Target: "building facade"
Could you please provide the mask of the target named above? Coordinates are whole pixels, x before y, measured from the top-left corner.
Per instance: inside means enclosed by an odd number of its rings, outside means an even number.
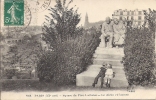
[[[129,20],[133,21],[133,25],[134,24],[138,26],[139,26],[143,25],[144,21],[144,14],[143,10],[137,10],[139,9],[133,10],[126,10],[128,9],[124,10],[120,9],[113,12],[115,13],[112,14],[112,18],[116,18],[120,20],[122,20],[124,18],[128,20]]]

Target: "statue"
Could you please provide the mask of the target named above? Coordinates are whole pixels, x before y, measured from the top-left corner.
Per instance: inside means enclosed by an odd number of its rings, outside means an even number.
[[[126,30],[125,22],[124,24],[123,21],[119,21],[116,17],[114,20],[113,28],[114,32],[114,41],[113,41],[115,46],[118,47],[119,45],[123,45],[124,43],[125,36]]]
[[[101,38],[101,42],[102,44],[101,43],[102,47],[105,47],[112,48],[112,44],[113,34],[113,24],[110,18],[111,17],[107,17],[105,21],[102,25],[101,33],[102,32]]]

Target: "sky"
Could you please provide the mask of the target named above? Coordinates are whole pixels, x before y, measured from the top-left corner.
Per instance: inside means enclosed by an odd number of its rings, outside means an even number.
[[[85,17],[86,13],[88,13],[89,21],[90,22],[96,22],[101,20],[105,20],[106,17],[111,17],[114,11],[120,9],[134,10],[136,9],[143,10],[147,10],[148,8],[155,9],[156,9],[156,0],[74,0],[71,6],[77,6],[74,8],[79,8],[78,13],[82,14],[81,15],[81,20],[79,24],[80,25],[84,25]],[[26,0],[28,4],[31,11],[32,17],[30,26],[31,25],[42,25],[44,23],[45,19],[45,15],[48,15],[49,11],[47,9],[41,12],[37,12],[33,11],[36,6],[35,5],[37,0]],[[48,8],[52,7],[56,4],[55,1],[56,0],[51,0],[50,5],[49,4]],[[1,24],[3,27],[3,12],[2,10],[1,15],[1,19],[2,17]],[[43,3],[45,1],[49,1],[47,0],[38,0],[40,2],[38,3]],[[4,5],[2,5],[1,7],[3,11]],[[69,0],[67,0],[68,3]],[[5,0],[1,0],[3,1]],[[2,2],[1,4],[3,4]]]
[[[155,9],[156,9],[156,0],[74,0],[74,2],[70,5],[72,6],[76,5],[77,8],[79,8],[78,12],[81,13],[81,20],[79,24],[80,25],[84,25],[85,17],[86,13],[87,13],[89,18],[89,22],[96,22],[102,20],[106,20],[104,19],[108,16],[111,17],[114,11],[120,9],[134,10],[136,9],[143,10],[147,10],[148,8]],[[38,15],[41,17],[39,17],[38,24],[39,24],[43,23],[43,19],[44,15],[43,17],[44,14],[43,13]],[[52,8],[55,4],[55,0],[52,0],[50,5]],[[47,11],[44,12],[47,13]]]

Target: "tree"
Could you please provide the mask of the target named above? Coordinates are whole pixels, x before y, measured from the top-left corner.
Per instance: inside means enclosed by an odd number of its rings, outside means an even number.
[[[96,32],[97,31],[92,29],[88,30],[90,33],[89,35],[85,30],[83,36],[79,36],[74,39],[71,39],[65,42],[64,41],[60,47],[56,50],[58,51],[54,51],[43,54],[37,66],[38,72],[39,77],[40,81],[52,82],[54,84],[59,85],[63,85],[76,84],[76,75],[82,72],[87,69],[88,66],[93,63],[92,60],[93,55],[96,49],[99,46],[100,40],[99,38],[101,34],[102,33]]]
[[[80,20],[80,14],[77,13],[77,8],[75,11],[74,8],[75,7],[69,8],[69,4],[71,4],[73,0],[70,0],[70,2],[66,4],[66,0],[62,0],[64,1],[62,3],[61,0],[56,0],[56,4],[54,8],[50,8],[49,10],[50,12],[50,16],[45,16],[46,21],[47,21],[43,27],[44,36],[44,40],[51,46],[53,51],[44,54],[41,58],[37,66],[38,74],[40,81],[52,82],[57,85],[63,85],[76,84],[76,75],[86,70],[87,66],[91,64],[92,62],[92,57],[100,41],[99,37],[100,37],[101,33],[97,32],[96,29],[89,29],[90,34],[86,34],[86,33],[83,28],[77,26]]]
[[[34,66],[36,65],[37,61],[38,61],[40,56],[41,56],[43,52],[42,48],[41,43],[37,42],[39,41],[34,40],[34,38],[33,37],[25,36],[24,36],[22,40],[22,41],[19,42],[15,45],[10,47],[10,49],[8,53],[4,57],[5,60],[8,61],[8,62],[11,66],[17,64],[22,64],[22,63],[30,65],[28,64],[30,64]]]
[[[156,12],[149,9],[149,13],[146,12],[148,11],[144,11],[146,21],[145,19],[145,21],[144,25],[140,28],[127,28],[124,51],[125,55],[124,60],[124,67],[127,77],[130,86],[131,85],[148,85],[155,84],[156,82],[155,77],[153,72],[154,70],[154,64],[155,44],[156,20]]]
[[[50,12],[50,16],[47,16],[46,14],[45,19],[46,21],[43,27],[43,32],[45,33],[44,36],[44,40],[48,43],[49,43],[52,48],[53,46],[53,49],[57,49],[58,45],[62,43],[63,42],[67,41],[68,39],[76,37],[79,33],[82,33],[82,28],[78,27],[77,26],[77,25],[80,21],[80,14],[77,13],[78,9],[74,10],[74,7],[69,8],[69,3],[70,5],[73,1],[74,0],[70,0],[70,1],[66,6],[66,0],[62,0],[64,1],[62,3],[61,0],[56,0],[56,4],[54,8],[50,8],[49,10]]]
[[[72,0],[71,0],[67,3],[66,4],[66,0],[63,0],[61,3],[61,0],[56,0],[56,5],[52,8],[49,9],[50,13],[50,15],[46,15],[45,18],[46,22],[44,23],[43,30],[44,34],[43,38],[45,41],[45,42],[49,44],[53,51],[50,53],[48,53],[40,59],[40,61],[38,65],[38,72],[42,74],[39,75],[40,79],[40,80],[44,80],[42,78],[46,77],[47,71],[51,71],[49,69],[47,70],[48,67],[54,71],[48,73],[51,73],[56,72],[52,69],[56,69],[57,71],[58,72],[54,74],[56,74],[63,71],[65,65],[64,64],[66,63],[65,56],[66,56],[63,52],[63,47],[67,44],[66,42],[79,36],[82,34],[82,30],[84,30],[80,27],[77,27],[77,26],[80,21],[80,14],[77,13],[78,9],[75,10],[74,7],[71,7],[70,9],[69,5],[74,1]],[[51,56],[52,54],[56,56]],[[50,58],[51,59],[50,62],[49,61]],[[57,77],[56,77],[56,78],[60,79]],[[44,58],[46,59],[41,59]],[[44,60],[47,59],[48,59],[48,60]],[[52,73],[51,75],[53,75]],[[54,61],[56,62],[53,62]],[[46,62],[48,63],[45,63]]]

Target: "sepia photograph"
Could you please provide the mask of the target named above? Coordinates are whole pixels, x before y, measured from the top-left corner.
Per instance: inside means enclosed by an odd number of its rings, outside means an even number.
[[[1,0],[0,3],[0,100],[37,100],[76,99],[104,99],[108,100],[113,99],[145,99],[156,100],[156,45],[155,47],[156,39],[155,40],[156,32],[156,0]]]

